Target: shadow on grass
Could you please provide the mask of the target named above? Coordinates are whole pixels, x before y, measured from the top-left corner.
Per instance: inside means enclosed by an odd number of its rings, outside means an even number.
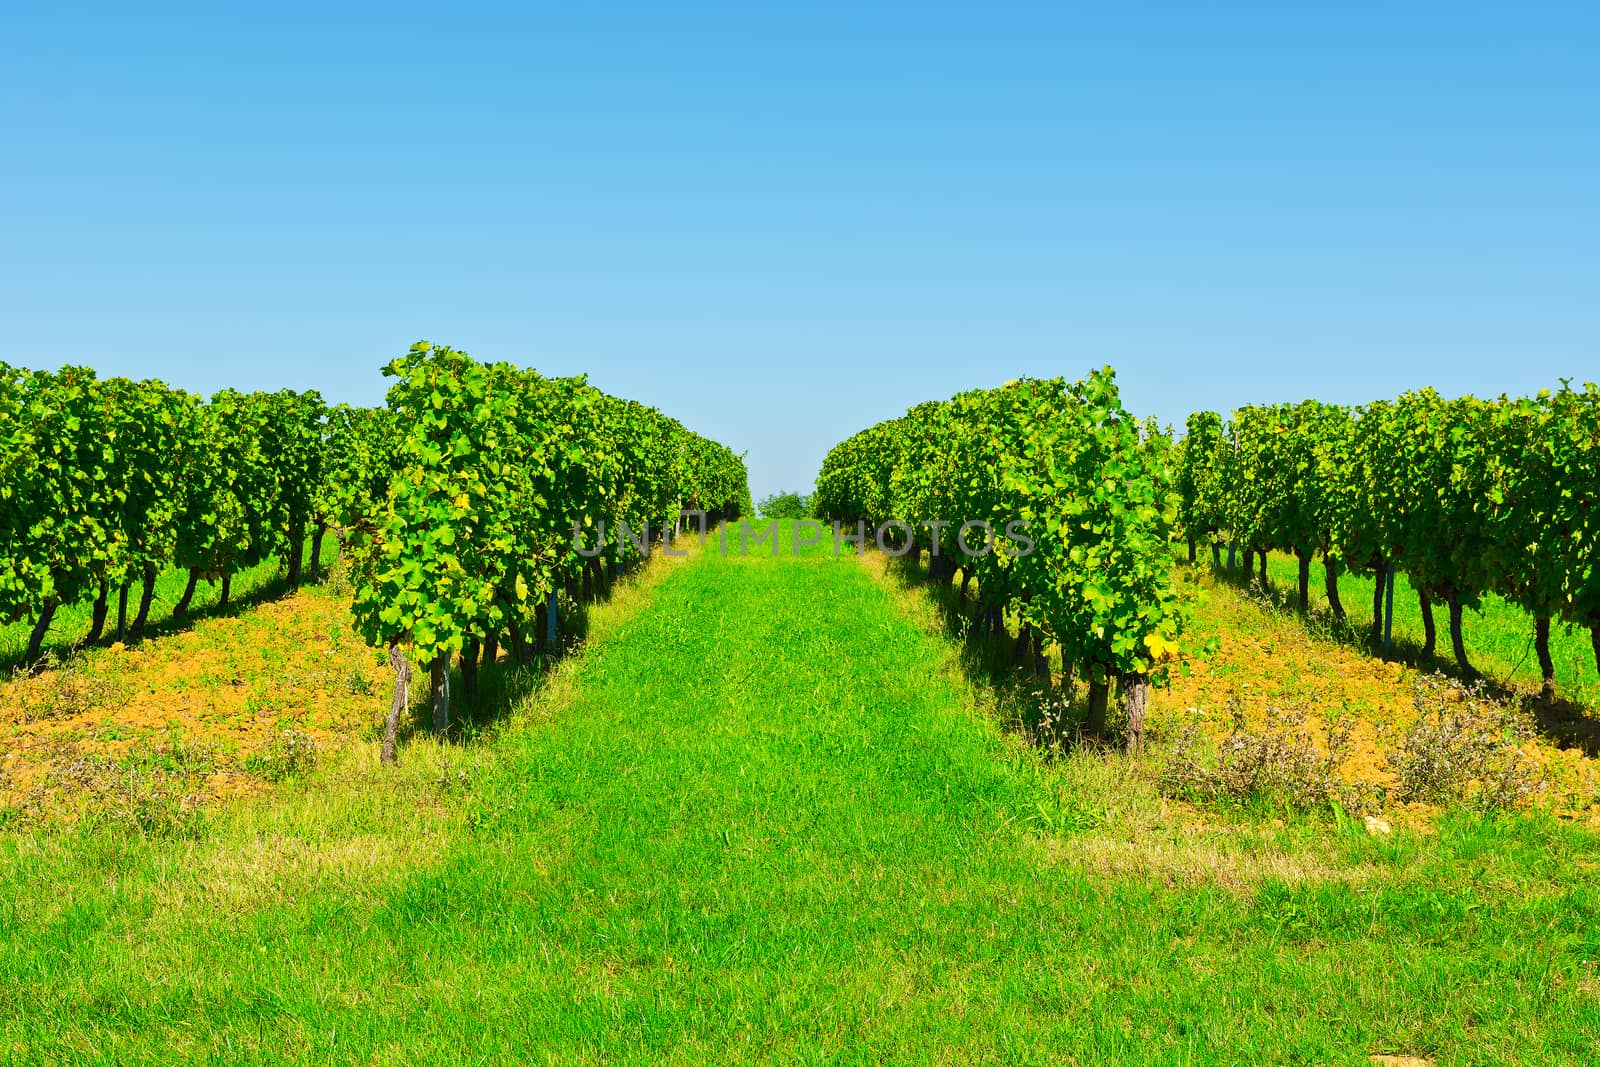
[[[300,588],[324,584],[331,578],[338,554],[335,548],[331,559],[327,559],[313,571],[307,567],[298,586],[289,585],[286,566],[280,561],[269,560],[235,574],[229,600],[225,605],[216,601],[191,606],[181,620],[170,615],[155,616],[155,609],[169,601],[159,591],[152,601],[152,616],[148,619],[142,637],[136,642],[129,634],[122,639],[128,646],[192,630],[201,620],[223,617],[236,617],[263,604],[278,600]],[[109,600],[106,630],[97,641],[89,642],[86,636],[70,639],[64,636],[47,637],[42,647],[40,658],[31,664],[27,663],[25,643],[0,654],[0,672],[10,675],[22,670],[37,674],[88,649],[108,647],[118,641],[116,629],[117,599],[114,590]],[[188,573],[168,571],[160,580],[169,587],[183,588]],[[137,604],[139,587],[136,582],[130,589],[129,630]],[[252,583],[248,576],[255,571],[266,572],[270,566],[272,577]],[[208,587],[215,593],[221,583],[202,580],[197,589]],[[79,602],[70,607],[81,610],[87,602]],[[82,620],[74,620],[72,629],[77,629]]]
[[[1003,723],[1043,748],[1063,752],[1083,744],[1105,744],[1105,740],[1084,736],[1082,728],[1087,716],[1087,695],[1082,684],[1061,685],[1060,657],[1050,656],[1051,678],[1038,677],[1031,662],[1018,663],[1019,636],[1005,626],[996,632],[981,622],[983,607],[980,595],[961,596],[958,578],[942,583],[931,578],[926,561],[914,565],[904,558],[890,561],[885,569],[903,588],[920,590],[937,609],[947,634],[960,639],[960,664],[968,679],[993,693]],[[1487,697],[1527,708],[1543,738],[1557,746],[1578,750],[1590,757],[1600,757],[1600,720],[1588,706],[1562,696],[1547,699],[1482,672],[1473,680],[1450,656],[1423,656],[1420,641],[1397,635],[1388,651],[1372,639],[1370,629],[1339,618],[1320,605],[1303,614],[1295,603],[1297,590],[1261,583],[1258,576],[1239,568],[1230,573],[1203,560],[1194,565],[1180,564],[1193,578],[1208,571],[1215,583],[1230,586],[1268,615],[1297,620],[1310,635],[1383,660],[1441,674],[1465,683],[1476,679]],[[1449,648],[1447,621],[1440,619],[1440,640]],[[1113,699],[1108,712],[1114,719],[1118,702]],[[1109,723],[1107,737],[1116,737],[1115,723]]]
[[[1531,692],[1481,669],[1465,670],[1451,653],[1424,655],[1423,645],[1410,636],[1395,635],[1387,649],[1369,628],[1338,617],[1322,604],[1313,604],[1309,611],[1300,611],[1297,590],[1262,581],[1258,573],[1216,566],[1202,559],[1195,564],[1179,563],[1193,577],[1208,573],[1213,582],[1230,587],[1262,610],[1277,617],[1297,619],[1310,635],[1384,661],[1403,664],[1416,670],[1435,672],[1465,684],[1478,683],[1485,695],[1503,703],[1523,705],[1531,712],[1542,736],[1560,747],[1577,749],[1590,757],[1600,756],[1600,721],[1588,706],[1558,694],[1552,698]],[[1439,642],[1449,648],[1448,619],[1437,619]]]
[[[1085,687],[1064,675],[1058,649],[1049,646],[1046,658],[1048,673],[1041,673],[1032,644],[1024,645],[1016,618],[1003,619],[997,628],[986,615],[986,606],[974,584],[963,597],[959,576],[941,582],[931,574],[926,560],[913,565],[908,558],[886,559],[885,571],[903,590],[921,595],[936,609],[946,634],[958,641],[960,668],[971,683],[990,694],[1001,725],[1049,753],[1059,756],[1079,747],[1106,747],[1118,734],[1116,723],[1110,721],[1104,738],[1086,734],[1083,728],[1089,714]],[[1118,711],[1114,700],[1108,712],[1113,719]]]
[[[598,578],[589,586],[587,599],[582,584],[567,592],[561,599],[557,640],[554,648],[545,647],[544,640],[531,641],[520,651],[503,643],[496,648],[493,663],[480,648],[475,692],[468,694],[460,655],[454,658],[450,672],[450,726],[445,736],[448,742],[465,745],[492,730],[507,716],[548,684],[551,670],[560,660],[581,652],[589,637],[591,609],[610,601],[618,583],[641,571],[637,565],[623,569],[616,578]],[[428,670],[413,667],[412,700],[399,737],[402,744],[411,736],[434,736]],[[382,724],[374,728],[373,740],[381,740]]]

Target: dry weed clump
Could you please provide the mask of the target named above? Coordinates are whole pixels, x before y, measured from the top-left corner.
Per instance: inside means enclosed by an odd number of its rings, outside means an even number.
[[[43,684],[19,687],[19,721],[24,723],[75,716],[116,706],[124,702],[124,695],[115,681],[91,667],[85,656],[75,653],[62,657],[52,652],[47,654],[27,672],[18,672],[25,677],[42,677]]]
[[[207,779],[220,771],[227,758],[219,745],[178,735],[151,747],[135,747],[118,754],[102,751],[81,751],[73,742],[52,746],[53,757],[47,767],[21,790],[15,801],[0,809],[0,822],[22,825],[53,823],[113,826],[149,836],[181,836],[194,832],[201,823],[200,805],[205,798]]]
[[[124,763],[98,753],[57,762],[50,768],[41,787],[27,796],[18,813],[25,818],[62,818],[81,824],[109,824],[152,836],[179,836],[192,831],[197,824],[199,799],[194,790],[195,780],[185,769],[165,762]],[[60,808],[70,807],[70,814]]]
[[[268,781],[283,781],[306,774],[317,766],[322,750],[313,736],[301,730],[291,728],[283,730],[275,740],[264,749],[247,757],[242,764],[244,770]]]
[[[1352,814],[1365,814],[1382,809],[1382,790],[1372,782],[1348,780],[1339,772],[1350,751],[1350,723],[1347,716],[1329,717],[1321,750],[1306,724],[1305,711],[1298,709],[1273,709],[1266,724],[1252,729],[1237,698],[1229,700],[1230,732],[1214,742],[1197,723],[1184,727],[1169,745],[1158,771],[1158,785],[1163,795],[1192,800],[1225,800],[1268,803],[1302,811],[1335,805]]]
[[[1439,804],[1464,803],[1483,811],[1501,811],[1518,807],[1544,786],[1534,778],[1534,769],[1521,750],[1533,737],[1533,727],[1518,707],[1488,697],[1480,683],[1469,685],[1436,674],[1414,680],[1412,698],[1416,716],[1389,753],[1389,764],[1398,781],[1397,800]]]

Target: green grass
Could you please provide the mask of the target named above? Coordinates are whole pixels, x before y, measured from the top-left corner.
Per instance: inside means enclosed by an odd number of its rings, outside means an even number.
[[[1409,1053],[1452,1064],[1592,1062],[1600,1015],[1600,842],[1582,831],[1536,820],[1445,818],[1434,833],[1377,837],[1320,819],[1249,823],[1220,812],[1197,819],[1155,796],[1146,764],[1094,752],[1046,763],[998,726],[949,641],[927,627],[924,593],[881,584],[852,558],[720,559],[713,545],[687,564],[659,564],[591,616],[591,643],[497,729],[465,748],[412,743],[397,774],[376,766],[367,747],[289,787],[274,801],[227,810],[192,839],[150,840],[64,832],[0,836],[0,1045],[18,1062],[727,1063],[1364,1063],[1370,1053]]]
[[[232,575],[229,610],[244,610],[260,599],[280,594],[286,587],[281,575],[282,563],[276,558],[272,558]],[[62,655],[87,636],[92,622],[93,596],[86,600],[63,606],[55,614],[42,651]],[[152,607],[147,622],[147,636],[154,636],[172,629],[171,612],[187,584],[188,570],[168,567],[158,575]],[[33,623],[30,619],[0,626],[0,668],[17,666],[25,655]],[[199,582],[189,608],[189,621],[217,613],[221,583]],[[117,590],[110,591],[105,640],[114,640],[117,611]],[[327,536],[322,546],[322,565],[330,568],[338,556],[337,540]],[[137,582],[129,589],[128,620],[131,627],[141,591]]]

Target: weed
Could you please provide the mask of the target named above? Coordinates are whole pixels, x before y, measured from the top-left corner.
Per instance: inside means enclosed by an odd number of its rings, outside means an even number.
[[[451,768],[447,766],[442,770],[437,784],[440,792],[447,794],[467,792],[471,784],[471,774],[469,770]]]
[[[243,770],[269,781],[282,781],[304,775],[316,767],[320,757],[320,747],[311,735],[300,730],[291,728],[283,730],[275,740],[263,750],[246,757],[242,764]]]
[[[1527,718],[1516,707],[1487,697],[1481,684],[1468,685],[1436,674],[1415,679],[1412,696],[1417,718],[1402,734],[1388,761],[1398,780],[1398,799],[1438,804],[1464,801],[1482,811],[1503,811],[1519,806],[1541,788],[1520,748],[1534,735]]]
[[[133,830],[143,835],[160,837],[192,835],[200,825],[196,799],[187,788],[188,776],[157,761],[121,763],[99,754],[57,761],[46,775],[45,788],[34,790],[18,809],[23,818],[44,816],[59,798],[65,798],[80,826],[100,825]]]
[[[328,573],[323,584],[332,596],[342,599],[348,597],[352,592],[353,588],[347,560],[341,551]]]
[[[1025,813],[1024,821],[1047,834],[1059,835],[1089,831],[1105,825],[1110,820],[1110,811],[1102,798],[1092,796],[1070,786],[1062,776],[1056,776],[1044,783],[1035,802],[1033,811]]]
[[[1229,699],[1230,733],[1214,742],[1197,722],[1183,727],[1168,747],[1158,773],[1159,787],[1165,795],[1187,799],[1262,802],[1302,811],[1336,805],[1345,812],[1363,814],[1381,809],[1381,791],[1371,782],[1346,780],[1339,772],[1350,750],[1350,719],[1345,714],[1327,717],[1324,750],[1319,752],[1301,709],[1274,709],[1264,727],[1252,730],[1237,699]]]
[[[267,715],[279,710],[282,704],[276,693],[275,688],[270,689],[259,687],[246,698],[245,705],[245,711],[253,716]]]
[[[119,686],[109,678],[95,670],[81,654],[49,652],[26,674],[43,677],[40,684],[20,687],[21,701],[21,721],[26,722],[80,715],[120,704],[124,698]]]
[[[208,775],[216,772],[222,759],[221,749],[217,744],[189,739],[180,734],[174,734],[168,741],[155,747],[146,757],[132,756],[128,763],[145,762],[168,771],[174,775],[187,777]]]
[[[346,676],[344,684],[345,693],[356,696],[371,696],[376,690],[368,672],[352,667]]]

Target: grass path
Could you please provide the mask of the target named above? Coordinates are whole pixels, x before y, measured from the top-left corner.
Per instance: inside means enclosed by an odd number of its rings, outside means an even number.
[[[1429,1056],[1440,1062],[1583,1063],[1600,1028],[1600,853],[1589,836],[1544,824],[1445,821],[1436,835],[1376,838],[1315,824],[1194,826],[1140,786],[1118,757],[1084,756],[1054,767],[1038,761],[978,710],[947,642],[915,624],[892,590],[849,559],[723,559],[710,550],[679,566],[483,751],[407,751],[399,782],[366,765],[313,781],[279,809],[245,810],[198,842],[39,835],[0,837],[0,995],[15,1008],[0,1019],[0,1046],[20,1062],[727,1063],[1360,1063],[1379,1051]]]

